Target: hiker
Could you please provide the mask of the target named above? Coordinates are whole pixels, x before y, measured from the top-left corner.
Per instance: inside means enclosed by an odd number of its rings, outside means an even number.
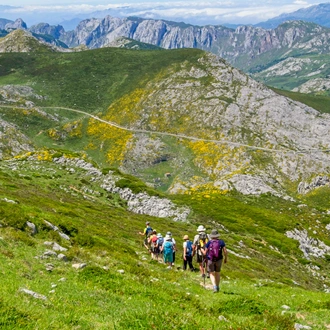
[[[150,246],[151,258],[154,260],[158,260],[158,254],[157,242],[158,238],[157,236],[157,232],[158,231],[154,230],[152,231],[152,235],[149,236],[148,241],[148,245]]]
[[[163,253],[163,255],[164,263],[168,265],[168,267],[166,268],[170,269],[172,268],[173,258],[173,254],[174,244],[172,241],[172,240],[171,236],[167,235],[166,235],[164,239],[164,242],[161,249]]]
[[[158,240],[157,238],[157,245],[158,257],[158,261],[160,261],[163,259],[161,258],[162,252],[162,247],[164,242],[164,238],[163,238],[161,233],[158,233],[157,236]]]
[[[143,244],[146,248],[148,250],[150,250],[148,243],[148,239],[151,233],[152,233],[152,229],[150,225],[150,222],[147,221],[146,223],[146,227],[143,232],[144,233],[140,232],[139,233],[139,234],[145,236]]]
[[[209,277],[209,273],[205,272],[206,264],[207,262],[206,257],[202,252],[205,248],[205,246],[210,239],[209,235],[206,234],[206,230],[203,225],[199,225],[197,229],[198,234],[194,236],[193,245],[193,256],[196,255],[196,260],[199,265],[200,272],[202,277]]]
[[[177,250],[176,247],[176,242],[174,238],[173,239],[172,234],[171,232],[167,232],[166,235],[170,237],[172,242],[173,242],[173,257],[172,266],[174,266],[175,258],[175,251]]]
[[[203,252],[207,257],[207,264],[210,275],[210,277],[213,287],[213,293],[219,292],[220,278],[220,271],[222,266],[222,262],[227,263],[227,251],[225,246],[225,242],[223,240],[219,239],[220,235],[216,229],[212,229],[210,236],[209,234],[211,240],[207,243]]]
[[[189,240],[189,236],[188,235],[184,235],[183,240],[184,240],[183,247],[183,270],[186,270],[187,268],[187,263],[189,266],[190,271],[194,271],[194,268],[192,263],[193,253],[193,245],[192,241]]]

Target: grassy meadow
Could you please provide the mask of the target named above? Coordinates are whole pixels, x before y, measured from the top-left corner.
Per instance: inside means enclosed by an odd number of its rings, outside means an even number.
[[[271,197],[214,196],[210,198],[201,195],[189,196],[173,196],[173,201],[189,206],[192,211],[187,223],[129,213],[126,209],[126,202],[116,195],[108,195],[82,170],[76,167],[75,172],[46,160],[30,159],[6,161],[1,163],[0,178],[0,260],[1,293],[0,321],[1,329],[165,329],[293,329],[295,323],[308,325],[315,329],[327,329],[329,325],[329,294],[323,292],[322,281],[309,272],[307,266],[318,266],[325,277],[329,269],[329,260],[304,260],[296,242],[284,236],[284,231],[295,227],[296,222],[315,224],[317,219],[325,224],[330,216],[324,214],[325,205],[319,205],[317,209],[312,208],[312,200],[305,199],[306,207],[299,210],[296,204]],[[209,231],[214,227],[218,228],[229,249],[229,263],[223,266],[220,294],[214,294],[209,290],[210,280],[206,279],[206,289],[198,272],[185,272],[181,271],[182,238],[185,233],[194,238],[198,224],[204,224]],[[149,253],[142,245],[142,237],[137,233],[143,229],[146,220],[150,221],[153,227],[164,234],[170,229],[178,244],[177,258],[174,269],[168,270],[165,265],[151,260]],[[63,252],[69,259],[65,262],[54,256],[45,256],[45,251],[51,249],[44,242],[56,242],[68,250]],[[45,220],[56,226],[71,238],[67,241],[46,225]],[[32,235],[26,224],[27,220],[38,227],[38,234]],[[36,298],[23,292],[22,289],[30,290],[45,297]],[[144,186],[141,182],[131,180],[129,186]],[[85,263],[86,268],[76,269],[71,265]],[[91,193],[84,193],[86,185]],[[326,241],[326,234],[321,238]]]

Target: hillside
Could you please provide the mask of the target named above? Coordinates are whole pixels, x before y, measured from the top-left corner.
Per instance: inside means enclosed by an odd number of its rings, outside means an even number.
[[[77,151],[83,150],[100,164],[118,167],[123,171],[137,176],[150,185],[164,191],[189,194],[196,189],[214,194],[238,191],[244,194],[257,194],[268,193],[290,199],[303,191],[297,187],[308,186],[316,177],[328,176],[329,114],[322,114],[307,106],[277,94],[230,66],[224,61],[208,53],[189,49],[167,51],[163,50],[138,51],[112,48],[105,48],[91,51],[74,53],[3,54],[0,60],[2,69],[0,83],[6,88],[2,93],[2,119],[15,126],[37,146],[57,147]],[[4,143],[3,157],[16,155]],[[27,86],[27,90],[15,86],[15,82]]]
[[[197,193],[189,198],[176,196],[173,201],[188,206],[191,210],[188,222],[174,222],[170,219],[143,216],[127,211],[128,203],[121,198],[120,190],[114,194],[104,188],[113,182],[120,182],[121,173],[104,169],[100,170],[78,155],[47,151],[42,151],[0,163],[0,258],[2,290],[0,310],[0,322],[4,329],[19,326],[26,329],[47,329],[51,323],[53,329],[71,329],[75,327],[106,329],[143,329],[154,326],[158,329],[168,329],[169,322],[175,328],[202,327],[206,322],[210,328],[226,329],[241,328],[259,329],[266,325],[267,329],[295,329],[299,326],[311,326],[317,329],[326,329],[329,310],[328,295],[330,283],[328,278],[329,262],[328,230],[329,215],[324,212],[324,205],[313,206],[313,199],[304,199],[305,206],[271,197],[220,196],[210,200]],[[182,234],[194,235],[199,223],[204,223],[207,229],[218,228],[229,249],[229,263],[224,266],[222,272],[221,293],[216,297],[209,289],[209,279],[204,285],[198,273],[183,273],[180,268]],[[166,270],[165,265],[151,261],[137,234],[143,228],[146,218],[163,234],[170,229],[178,243],[176,269]],[[156,314],[154,304],[168,312]],[[310,237],[317,230],[317,241],[313,242]],[[291,237],[293,233],[303,241],[299,243]]]

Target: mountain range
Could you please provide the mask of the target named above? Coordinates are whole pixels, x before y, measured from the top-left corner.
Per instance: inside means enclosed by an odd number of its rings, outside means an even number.
[[[139,18],[127,18],[121,19],[108,16],[103,19],[88,19],[80,22],[75,30],[66,32],[61,25],[51,26],[45,23],[41,23],[28,29],[22,20],[17,20],[13,23],[6,24],[6,30],[19,28],[28,30],[40,38],[55,45],[67,48],[82,46],[91,49],[112,46],[116,39],[124,37],[166,49],[187,48],[197,48],[209,51],[225,59],[231,64],[259,81],[271,86],[282,89],[329,95],[329,75],[328,71],[329,63],[328,59],[330,30],[317,24],[300,21],[291,21],[283,23],[276,28],[269,30],[258,27],[244,26],[233,29],[220,26],[196,26],[159,20],[147,20]]]

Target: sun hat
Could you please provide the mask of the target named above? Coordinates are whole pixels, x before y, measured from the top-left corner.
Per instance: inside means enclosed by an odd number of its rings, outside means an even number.
[[[163,234],[159,233],[157,235],[158,238],[162,237],[162,235]]]
[[[172,236],[172,233],[171,232],[167,232],[166,235],[171,236]]]
[[[173,239],[170,237],[172,236],[167,235],[166,235],[164,239],[166,241]]]
[[[201,226],[198,226],[197,231],[198,232],[205,232],[206,230],[203,225],[199,225]]]
[[[183,240],[189,240],[189,236],[188,235],[184,235]]]
[[[209,235],[211,239],[218,238],[219,238],[220,235],[216,229],[213,229],[210,234],[211,235]]]
[[[149,225],[151,223],[147,221],[146,224],[147,225]]]

